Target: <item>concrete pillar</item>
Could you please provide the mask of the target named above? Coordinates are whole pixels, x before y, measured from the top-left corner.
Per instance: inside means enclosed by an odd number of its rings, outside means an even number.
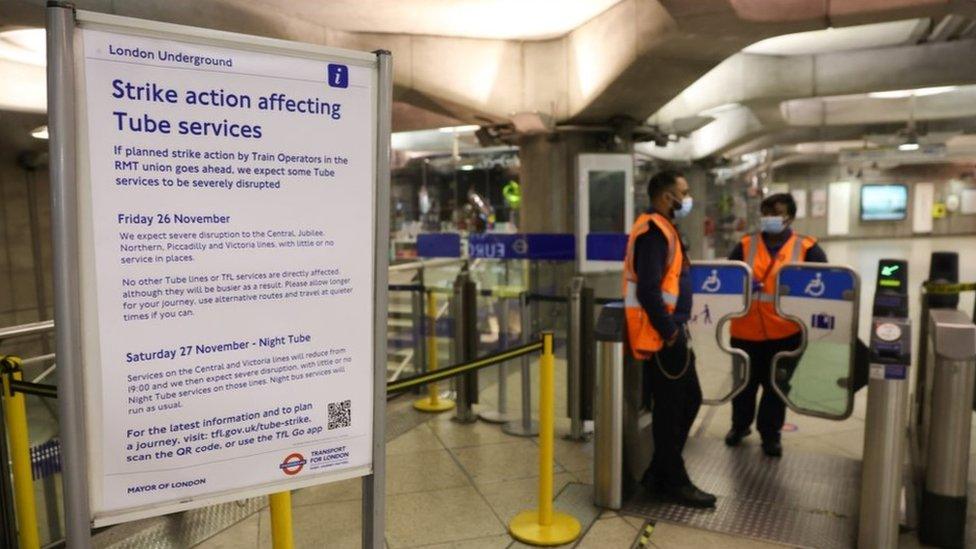
[[[577,178],[576,167],[577,155],[581,153],[633,152],[632,142],[615,139],[611,133],[589,132],[560,132],[555,134],[523,136],[519,141],[521,170],[522,200],[519,230],[525,232],[576,233]],[[533,265],[530,285],[531,291],[549,294],[564,294],[571,279],[576,274],[576,264],[569,262],[538,262]],[[588,277],[587,284],[595,289],[596,296],[613,297],[620,293],[619,273]],[[558,329],[565,321],[565,307],[543,308],[538,314],[542,327]],[[584,239],[585,234],[575,236]]]
[[[704,225],[709,203],[707,194],[708,186],[708,173],[703,169],[693,165],[682,170],[689,184],[691,194],[694,200],[694,205],[691,213],[686,217],[678,222],[678,225],[689,251],[690,259],[710,259],[706,251],[708,247],[704,234]]]

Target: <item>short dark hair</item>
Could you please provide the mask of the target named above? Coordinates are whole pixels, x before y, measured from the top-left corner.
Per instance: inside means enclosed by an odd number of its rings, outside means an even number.
[[[657,173],[649,179],[647,190],[648,197],[653,200],[665,192],[671,189],[676,183],[678,178],[685,177],[680,171],[667,169]]]
[[[760,211],[765,211],[772,210],[778,203],[786,206],[788,214],[790,218],[796,218],[797,206],[795,200],[791,194],[787,193],[775,193],[763,199],[760,205]]]

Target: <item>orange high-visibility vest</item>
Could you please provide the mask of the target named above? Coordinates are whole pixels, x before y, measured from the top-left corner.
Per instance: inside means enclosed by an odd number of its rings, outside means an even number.
[[[754,280],[759,283],[759,291],[754,293],[749,311],[746,316],[731,320],[731,335],[736,338],[753,341],[760,341],[786,338],[800,332],[800,327],[795,322],[780,317],[775,310],[775,289],[777,276],[783,265],[805,261],[807,251],[817,243],[813,237],[794,234],[781,247],[775,258],[771,257],[760,233],[743,236],[741,243],[745,261],[752,269]]]
[[[661,282],[661,292],[666,309],[670,314],[675,310],[679,293],[679,282],[684,259],[684,254],[677,229],[668,219],[657,213],[645,214],[638,217],[631,230],[628,240],[623,272],[623,290],[628,339],[632,354],[637,359],[646,360],[663,347],[663,339],[651,323],[644,309],[639,302],[637,296],[637,276],[634,265],[634,246],[637,238],[650,230],[652,223],[658,227],[666,237],[668,244],[667,264]]]

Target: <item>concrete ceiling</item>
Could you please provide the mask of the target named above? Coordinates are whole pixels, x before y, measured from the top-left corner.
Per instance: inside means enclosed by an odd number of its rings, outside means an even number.
[[[921,18],[939,19],[947,14],[976,12],[976,4],[967,0],[592,0],[312,0],[77,0],[78,8],[136,17],[363,50],[388,49],[394,53],[395,99],[414,108],[399,108],[394,122],[397,129],[426,127],[449,120],[470,123],[504,122],[518,112],[544,112],[563,122],[604,124],[617,116],[642,121],[728,57],[759,40],[788,33]],[[0,25],[42,26],[44,0],[3,0],[0,4]]]
[[[331,29],[343,31],[514,40],[531,40],[550,39],[564,35],[588,21],[621,0],[326,0],[306,1],[284,0],[253,0],[252,4],[263,5],[270,11],[290,14],[309,21],[319,21]]]
[[[920,39],[929,28],[930,20],[926,18],[895,21],[842,28],[835,28],[778,36],[759,41],[742,49],[744,53],[764,55],[806,55],[894,46],[913,43]]]
[[[940,18],[858,26],[847,29],[844,40],[835,43],[823,38],[837,31],[809,32],[768,40],[729,58],[697,80],[650,117],[649,122],[667,128],[679,119],[704,113],[717,119],[689,137],[666,147],[639,145],[643,152],[660,158],[689,160],[769,143],[765,137],[786,135],[789,128],[842,126],[847,128],[891,124],[904,128],[909,120],[940,120],[963,119],[976,115],[976,24],[973,19],[953,14]],[[900,97],[876,97],[874,92],[897,90]],[[806,53],[785,55],[774,52],[806,51]]]

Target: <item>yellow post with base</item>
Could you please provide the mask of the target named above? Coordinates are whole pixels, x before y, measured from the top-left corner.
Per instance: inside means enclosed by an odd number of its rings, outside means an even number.
[[[435,294],[427,289],[426,294],[427,324],[427,340],[428,372],[436,371],[438,367],[437,343],[436,339],[437,301]],[[428,396],[417,400],[413,404],[414,408],[420,411],[433,413],[446,411],[451,409],[456,405],[453,400],[441,398],[437,382],[428,383]]]
[[[24,393],[14,393],[11,389],[10,379],[22,381],[22,372],[20,368],[20,358],[12,357],[2,357],[2,380],[4,413],[9,441],[14,487],[14,501],[17,518],[19,549],[36,549],[40,547],[35,503],[29,442],[28,424],[25,397]]]
[[[292,519],[291,496],[290,490],[284,492],[274,493],[269,496],[272,533],[272,543],[273,549],[294,549],[294,545]]]
[[[542,546],[554,546],[569,543],[577,539],[581,531],[581,525],[574,516],[553,511],[554,416],[554,369],[553,336],[552,332],[544,332],[543,337],[543,352],[540,359],[540,393],[539,418],[540,474],[538,500],[538,509],[523,512],[514,517],[509,524],[509,532],[517,540],[528,544]]]

